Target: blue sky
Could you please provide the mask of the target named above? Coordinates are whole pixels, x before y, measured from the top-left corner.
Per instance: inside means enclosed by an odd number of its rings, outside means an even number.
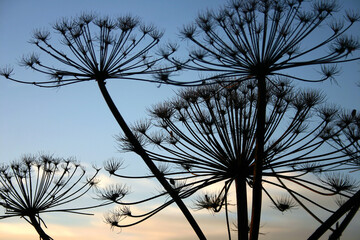
[[[119,133],[119,128],[105,104],[95,83],[91,82],[55,89],[44,89],[12,83],[0,78],[0,162],[9,162],[17,159],[23,154],[44,152],[66,157],[74,156],[83,163],[101,165],[103,161],[111,157],[119,157],[132,160],[133,155],[122,155],[117,152],[114,135]],[[0,0],[0,66],[14,65],[17,78],[33,79],[39,76],[33,74],[31,70],[24,70],[16,65],[22,56],[35,50],[28,42],[34,29],[48,27],[63,17],[72,17],[84,12],[93,12],[114,17],[130,13],[166,31],[163,40],[177,41],[187,48],[186,42],[181,42],[177,34],[182,25],[191,22],[200,10],[219,7],[224,0],[184,0],[180,1],[168,0],[88,0],[84,1],[74,0],[37,0],[33,1],[23,0]],[[129,123],[142,118],[148,106],[172,96],[176,88],[165,86],[158,87],[152,84],[128,82],[108,82],[108,87],[119,109]],[[94,219],[88,222],[92,228],[107,236],[101,239],[141,239],[145,231],[149,234],[160,231],[155,227],[161,223],[167,226],[162,239],[185,239],[175,237],[181,232],[180,227],[190,232],[188,239],[192,239],[191,231],[174,206],[166,213],[137,228],[124,230],[120,235],[110,231],[102,221],[102,214],[99,212]],[[327,94],[329,101],[351,109],[355,108],[359,110],[360,96],[360,89],[354,82],[360,82],[360,63],[356,62],[342,68],[342,73],[337,79],[339,85],[329,82],[311,85],[322,90]],[[267,223],[266,228],[273,229],[273,234],[265,234],[261,239],[279,239],[287,234],[282,228],[281,214],[270,212],[274,218],[265,217],[265,221],[278,223],[279,225]],[[16,231],[11,233],[5,231],[23,220],[16,219],[0,222],[0,235],[9,234],[9,239],[35,239],[33,231],[25,222],[22,226],[29,229],[29,235],[20,237]],[[215,227],[221,220],[216,218],[209,220],[212,216],[206,212],[198,214],[214,237],[225,228]],[[305,231],[311,232],[311,223],[301,219],[302,214],[295,220],[287,220],[299,229],[301,225]],[[52,219],[56,234],[67,232],[71,235],[72,226],[62,225],[56,219]],[[345,8],[360,9],[360,2],[356,0],[345,0],[341,2]],[[80,217],[74,217],[79,228],[86,236],[86,224],[80,224]],[[135,158],[129,169],[145,169]],[[60,234],[57,239],[67,239]],[[173,219],[174,224],[169,224],[169,218]],[[138,182],[138,188],[146,187]],[[352,228],[350,235],[356,231]],[[299,231],[294,228],[293,232]]]

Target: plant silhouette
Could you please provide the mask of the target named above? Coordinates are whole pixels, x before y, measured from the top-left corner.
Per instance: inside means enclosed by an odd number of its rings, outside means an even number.
[[[0,215],[0,220],[12,217],[20,217],[24,219],[35,228],[41,239],[47,240],[52,239],[44,230],[45,222],[41,215],[45,213],[53,213],[60,212],[87,215],[93,215],[84,211],[108,205],[112,203],[111,201],[104,201],[100,204],[87,206],[84,204],[79,207],[72,207],[70,204],[85,196],[91,188],[95,188],[99,181],[96,177],[100,169],[96,169],[92,175],[86,176],[86,169],[73,159],[66,159],[56,158],[50,155],[32,156],[29,155],[22,157],[21,161],[14,162],[9,165],[4,164],[0,166],[0,204],[5,210],[5,214]]]
[[[228,208],[229,204],[228,195],[235,192],[237,214],[246,212],[249,206],[247,192],[254,191],[253,177],[256,160],[256,130],[258,101],[255,80],[246,80],[225,89],[221,84],[181,90],[174,99],[157,104],[149,110],[150,120],[137,121],[132,128],[149,155],[159,166],[167,180],[171,183],[183,198],[187,198],[202,190],[206,193],[195,199],[195,209],[207,209],[215,213],[225,209],[226,220],[229,239],[231,239],[231,227]],[[296,90],[287,80],[272,80],[274,88],[267,88],[266,100],[268,116],[265,122],[264,163],[262,170],[262,191],[279,211],[284,212],[300,206],[320,223],[324,221],[317,216],[320,210],[329,215],[335,211],[331,207],[321,204],[321,197],[326,198],[340,196],[344,199],[350,199],[359,185],[347,175],[338,173],[356,169],[358,165],[354,167],[354,156],[348,152],[354,152],[354,148],[359,145],[359,115],[344,111],[337,107],[324,104],[324,97],[320,92],[313,90]],[[157,195],[134,203],[118,201],[120,205],[127,206],[109,214],[110,224],[120,227],[136,224],[164,209],[171,204],[171,199],[147,213],[135,215],[127,205],[144,204],[156,198],[163,197],[165,193],[161,192]],[[104,169],[113,175],[122,178],[131,178],[118,172],[122,165],[120,161],[112,160],[105,165]],[[137,152],[125,135],[118,135],[120,150]],[[223,185],[216,193],[208,192],[208,187]],[[134,222],[124,224],[120,222],[130,217]],[[238,230],[242,227],[238,221],[236,225]],[[147,174],[137,178],[150,178]],[[279,196],[279,189],[283,192],[283,197]],[[315,192],[317,200],[314,199]]]
[[[106,103],[125,135],[124,139],[130,142],[129,147],[140,155],[153,174],[171,197],[179,207],[200,239],[206,238],[180,197],[186,197],[172,181],[164,177],[163,170],[159,169],[143,148],[138,136],[133,134],[114,103],[106,87],[106,80],[130,80],[188,86],[221,83],[223,88],[232,88],[244,81],[252,80],[256,90],[256,123],[253,127],[256,131],[254,161],[252,167],[245,170],[237,166],[240,173],[237,177],[239,191],[246,188],[249,170],[253,171],[251,183],[253,187],[250,223],[245,205],[239,205],[237,222],[239,239],[248,239],[248,229],[250,229],[250,239],[258,239],[259,232],[264,178],[263,173],[266,168],[266,149],[267,103],[268,90],[276,86],[278,76],[306,82],[319,82],[327,80],[334,80],[339,71],[337,65],[359,59],[358,54],[359,43],[355,37],[345,35],[356,25],[360,17],[356,11],[347,11],[343,20],[336,19],[336,13],[339,8],[335,1],[269,0],[253,0],[249,1],[233,0],[218,11],[208,11],[199,15],[194,24],[186,25],[181,32],[182,36],[194,44],[194,50],[189,53],[190,59],[182,61],[172,56],[177,49],[176,45],[170,44],[157,52],[153,57],[149,57],[151,51],[157,46],[162,35],[157,29],[150,25],[145,26],[136,18],[129,16],[113,19],[106,17],[100,18],[90,14],[84,14],[77,18],[59,21],[54,27],[62,45],[58,46],[50,42],[50,32],[45,30],[36,30],[32,42],[43,53],[59,64],[55,68],[53,63],[40,61],[38,54],[32,54],[22,59],[21,65],[40,73],[50,76],[50,80],[38,81],[30,81],[19,80],[14,77],[12,67],[3,68],[0,72],[5,78],[19,83],[35,85],[41,87],[57,87],[90,81],[96,81]],[[172,81],[171,74],[179,70],[188,70],[209,73],[209,77],[185,82]],[[311,75],[311,79],[292,71],[318,65],[323,76]],[[166,67],[160,67],[161,60],[166,60],[173,64]],[[322,34],[317,42],[313,38],[319,30]],[[138,33],[139,37],[134,37],[134,33]],[[118,166],[117,162],[109,165]]]
[[[332,214],[309,238],[309,240],[313,240],[318,239],[332,226],[338,221],[345,215],[346,215],[339,226],[333,232],[329,238],[330,240],[340,239],[340,237],[343,232],[355,215],[360,207],[360,189],[349,198],[350,199],[345,200],[341,200],[339,205],[339,209]],[[348,164],[351,168],[355,169],[355,173],[360,170],[360,146],[359,142],[360,126],[360,119],[355,117],[355,126],[348,127],[345,133],[345,138],[340,141],[336,141],[334,146],[341,150],[343,145],[350,142],[355,142],[350,148],[346,149],[345,153],[349,156],[351,160]],[[355,110],[351,112],[351,116],[356,117],[356,112]]]
[[[12,81],[24,84],[32,84],[36,86],[52,88],[90,81],[96,81],[105,101],[117,122],[127,136],[131,141],[146,164],[179,207],[200,239],[206,239],[192,215],[173,188],[164,178],[160,172],[137,141],[113,101],[106,87],[106,81],[111,79],[122,80],[131,80],[171,84],[188,85],[197,83],[179,83],[173,82],[168,78],[171,72],[176,70],[179,66],[158,68],[157,63],[173,54],[176,50],[176,45],[169,44],[160,50],[159,54],[152,57],[148,56],[151,51],[159,42],[163,34],[152,25],[146,25],[141,23],[138,18],[129,15],[115,19],[107,17],[97,17],[92,14],[83,14],[79,17],[61,20],[53,26],[54,31],[60,36],[60,47],[50,42],[50,31],[44,30],[37,30],[33,35],[31,42],[50,58],[49,63],[43,63],[35,53],[25,57],[21,60],[21,65],[42,74],[50,76],[50,80],[38,81],[29,81],[19,80],[13,77],[13,69],[8,67],[3,68],[0,72],[4,77]],[[50,60],[54,60],[59,64],[55,67]],[[154,80],[152,76],[159,78]],[[134,35],[138,33],[138,38]]]
[[[256,80],[258,102],[257,119],[256,160],[254,166],[252,203],[250,223],[250,239],[254,240],[258,239],[260,223],[262,192],[262,170],[265,164],[265,155],[266,96],[266,90],[268,86],[274,87],[272,80],[278,77],[286,77],[292,80],[307,82],[321,82],[327,80],[334,80],[339,71],[338,64],[358,60],[359,43],[356,37],[346,35],[356,24],[360,18],[360,14],[355,11],[348,10],[342,19],[336,17],[336,13],[340,8],[336,1],[312,1],[292,0],[288,1],[254,0],[249,1],[233,0],[221,9],[216,11],[206,11],[198,16],[194,23],[184,26],[181,32],[183,38],[194,44],[189,54],[190,58],[186,60],[170,58],[173,63],[185,69],[210,74],[203,78],[203,82],[216,81],[220,78],[229,85],[250,79]],[[248,239],[248,217],[244,208],[238,219],[239,224],[238,239]],[[302,73],[309,73],[306,69],[310,69],[315,66],[319,66],[321,74],[301,74],[294,70],[302,69]],[[246,179],[244,173],[241,178]]]

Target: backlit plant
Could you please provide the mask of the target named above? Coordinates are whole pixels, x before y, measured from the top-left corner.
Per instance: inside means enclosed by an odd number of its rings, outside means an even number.
[[[181,90],[174,99],[156,105],[150,109],[150,119],[134,123],[133,130],[139,141],[146,150],[148,155],[163,168],[162,173],[182,198],[186,198],[202,191],[208,192],[195,199],[195,209],[205,208],[214,212],[219,212],[224,209],[230,239],[231,221],[229,214],[229,193],[236,195],[235,209],[237,214],[246,214],[249,207],[247,192],[254,191],[254,169],[256,162],[256,128],[258,107],[256,85],[252,79],[229,87],[215,85]],[[320,223],[324,223],[318,214],[320,210],[329,215],[336,211],[319,199],[339,196],[349,200],[358,187],[357,182],[351,179],[348,172],[355,169],[353,155],[349,154],[359,143],[359,115],[344,111],[335,106],[324,104],[324,97],[320,92],[313,90],[296,90],[287,80],[273,80],[271,86],[267,90],[266,102],[268,115],[265,126],[264,163],[262,173],[262,191],[279,211],[285,212],[295,208],[302,208]],[[121,227],[138,223],[162,210],[173,202],[168,199],[164,204],[153,210],[141,215],[118,212],[112,214],[111,220],[116,215],[119,221],[115,225]],[[115,176],[122,178],[131,178],[120,173],[121,162],[111,160],[105,164],[105,170]],[[118,135],[121,150],[136,152],[125,135]],[[119,205],[129,205],[144,204],[156,198],[164,197],[165,192],[134,203],[118,201]],[[208,193],[210,186],[222,186],[217,193]],[[280,189],[285,195],[279,196],[275,189]],[[150,176],[133,176],[132,178],[149,178]],[[126,220],[130,218],[135,221],[129,224]],[[127,222],[122,225],[120,220]],[[235,223],[240,229],[239,222]]]
[[[77,207],[71,205],[83,197],[99,183],[99,179],[96,178],[100,169],[96,169],[92,175],[87,176],[85,168],[72,158],[66,159],[56,158],[49,155],[42,155],[37,157],[33,156],[25,156],[19,161],[14,162],[9,165],[3,164],[0,167],[0,206],[5,209],[5,213],[0,216],[0,220],[13,217],[21,217],[29,223],[35,228],[41,239],[47,240],[52,238],[44,231],[43,226],[47,227],[43,218],[43,214],[60,212],[87,215],[91,215],[86,210],[108,205],[113,201],[102,201],[102,203],[91,205],[83,204]]]

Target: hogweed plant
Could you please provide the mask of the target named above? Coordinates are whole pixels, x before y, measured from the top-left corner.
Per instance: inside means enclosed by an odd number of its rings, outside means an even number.
[[[266,165],[264,153],[266,108],[266,90],[272,79],[279,76],[305,82],[321,82],[329,79],[334,80],[339,71],[338,65],[359,59],[358,51],[360,46],[357,37],[347,35],[356,25],[360,18],[360,14],[354,10],[346,11],[344,15],[339,18],[335,17],[340,7],[335,0],[326,1],[322,0],[307,1],[298,0],[231,0],[225,7],[216,11],[209,10],[199,15],[195,22],[184,27],[181,32],[182,37],[194,45],[187,60],[168,59],[184,69],[210,74],[202,80],[206,82],[220,78],[227,79],[229,85],[249,79],[256,80],[256,85],[258,89],[257,130],[257,148],[253,182],[254,186],[250,233],[250,238],[254,240],[258,238],[260,222],[262,191],[262,168]],[[247,215],[242,213],[243,219],[238,219],[242,226],[239,230],[239,239],[248,239]],[[321,74],[300,74],[299,69],[303,73],[307,73],[317,65]]]
[[[141,23],[137,17],[126,16],[113,19],[106,17],[101,18],[91,14],[84,14],[77,18],[71,19],[64,19],[53,25],[53,29],[57,34],[60,44],[52,43],[50,31],[44,30],[38,30],[34,32],[31,42],[35,46],[48,57],[47,62],[41,61],[38,54],[32,54],[22,58],[21,65],[41,74],[49,76],[50,80],[39,81],[35,80],[19,80],[13,77],[13,69],[9,67],[2,69],[0,73],[6,78],[12,81],[24,84],[32,84],[36,86],[54,88],[89,81],[96,81],[105,101],[119,125],[127,136],[131,140],[137,151],[158,180],[175,201],[201,240],[205,238],[199,227],[182,201],[177,194],[164,178],[133,135],[112,99],[105,85],[107,80],[130,80],[172,84],[176,84],[163,76],[169,76],[172,70],[176,70],[180,66],[159,68],[158,62],[170,56],[176,51],[177,46],[172,44],[158,50],[158,54],[151,52],[158,44],[163,34],[152,25],[146,25]],[[156,80],[151,76],[156,76]]]
[[[341,235],[360,208],[360,188],[352,197],[346,200],[342,199],[338,200],[339,209],[330,216],[309,238],[309,240],[313,240],[318,239],[332,226],[337,223],[344,216],[345,216],[342,220],[341,224],[337,225],[335,231],[330,235],[329,239],[333,240],[340,239]],[[348,164],[350,168],[355,169],[354,172],[358,172],[360,169],[360,143],[359,139],[360,131],[360,120],[359,116],[354,109],[351,114],[355,120],[354,123],[356,124],[349,125],[345,133],[346,138],[341,141],[337,141],[334,146],[341,150],[344,143],[354,141],[352,140],[357,139],[357,141],[353,144],[351,148],[346,149],[345,153],[350,156],[351,160]],[[346,180],[342,185],[349,185]]]
[[[178,47],[171,43],[151,57],[147,56],[158,44],[162,34],[152,26],[144,26],[135,18],[127,16],[116,19],[104,18],[97,18],[91,15],[83,15],[75,19],[61,21],[53,26],[59,35],[63,46],[50,43],[50,32],[42,30],[36,31],[32,43],[53,60],[59,63],[58,67],[53,62],[44,64],[35,53],[23,58],[22,65],[43,74],[50,76],[52,80],[36,81],[25,81],[14,78],[12,68],[4,68],[0,73],[9,80],[44,87],[57,87],[87,81],[96,81],[109,108],[133,146],[162,185],[175,201],[201,240],[205,237],[172,185],[168,183],[146,153],[122,117],[111,98],[105,85],[108,79],[143,81],[187,86],[203,84],[212,84],[220,78],[225,79],[224,85],[229,85],[250,79],[254,79],[258,89],[257,130],[257,145],[253,184],[254,188],[250,230],[250,238],[254,240],[258,238],[260,222],[262,192],[262,169],[264,165],[264,153],[267,85],[277,76],[287,77],[292,79],[310,82],[324,81],[335,77],[339,72],[337,65],[359,59],[357,55],[359,44],[356,38],[346,35],[356,24],[360,17],[356,11],[347,11],[343,19],[336,19],[336,12],[339,8],[335,1],[271,0],[252,0],[248,1],[232,0],[229,4],[216,12],[209,11],[199,15],[194,24],[185,26],[181,32],[182,36],[194,44],[195,48],[190,54],[190,59],[184,61],[171,57]],[[171,73],[180,70],[190,70],[209,73],[211,77],[182,83],[171,80]],[[318,66],[323,74],[317,79],[309,79],[296,75],[293,69]],[[248,239],[248,220],[245,214],[241,214],[239,233],[239,239]],[[160,60],[167,60],[174,64],[169,67],[159,68]],[[139,36],[133,37],[137,32]]]
[[[47,155],[36,156],[26,156],[22,157],[21,161],[14,162],[8,165],[4,164],[0,165],[0,206],[5,209],[5,213],[0,215],[0,220],[15,217],[23,218],[35,228],[41,239],[47,240],[52,239],[49,235],[45,233],[44,227],[47,227],[42,216],[47,213],[69,213],[87,215],[93,215],[85,211],[92,209],[108,205],[112,203],[111,201],[105,201],[96,205],[89,205],[83,204],[77,208],[70,205],[78,201],[88,193],[90,189],[95,189],[100,180],[96,178],[100,169],[96,169],[92,175],[87,176],[85,168],[73,159],[62,159]]]
[[[240,220],[248,217],[248,210],[250,206],[247,193],[255,190],[254,183],[254,169],[256,165],[256,134],[258,103],[258,93],[255,80],[247,80],[226,88],[221,85],[206,86],[181,90],[173,100],[165,101],[150,108],[150,119],[137,122],[133,126],[133,131],[153,161],[162,167],[162,173],[183,199],[198,194],[194,199],[194,209],[207,209],[215,213],[224,210],[229,240],[231,237],[232,221],[238,230],[243,228],[242,224],[249,224]],[[272,203],[274,208],[284,213],[293,209],[303,209],[321,224],[325,221],[318,216],[334,214],[335,210],[328,206],[329,198],[341,196],[343,200],[352,198],[352,193],[358,189],[358,183],[349,177],[349,172],[356,168],[354,154],[359,154],[360,132],[359,116],[324,103],[324,96],[316,90],[295,90],[287,80],[274,80],[267,90],[266,101],[268,115],[265,122],[264,159],[261,190]],[[173,200],[167,199],[165,203],[148,212],[137,215],[131,211],[128,205],[145,204],[149,201],[167,196],[163,191],[158,194],[137,202],[117,201],[122,207],[111,213],[108,219],[112,226],[125,227],[139,223],[170,205]],[[122,162],[111,160],[105,164],[104,169],[113,175],[122,178],[136,178],[136,176],[128,176],[121,174]],[[120,150],[137,152],[126,136],[118,135]],[[228,199],[229,194],[236,196],[235,202]],[[215,187],[219,187],[218,192],[208,192]],[[231,212],[235,212],[237,216],[234,220]],[[138,176],[139,179],[152,176]]]

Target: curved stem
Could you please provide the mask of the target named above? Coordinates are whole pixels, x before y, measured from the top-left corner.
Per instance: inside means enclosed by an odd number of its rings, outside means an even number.
[[[227,227],[228,239],[231,240],[231,231],[229,221],[228,203],[227,198],[227,193],[225,193],[225,214]]]
[[[136,138],[128,126],[118,110],[107,90],[105,84],[105,80],[97,80],[100,90],[111,112],[126,136],[134,147],[136,153],[139,154],[145,163],[157,179],[169,194],[178,206],[188,221],[199,238],[200,239],[207,239],[203,233],[197,223],[184,203],[179,196],[177,192],[173,189],[164,176],[159,170],[154,163],[150,158]]]
[[[41,227],[39,222],[34,215],[30,215],[29,218],[32,225],[36,230],[38,233],[40,237],[40,239],[47,240],[54,240],[48,235],[47,235]]]

